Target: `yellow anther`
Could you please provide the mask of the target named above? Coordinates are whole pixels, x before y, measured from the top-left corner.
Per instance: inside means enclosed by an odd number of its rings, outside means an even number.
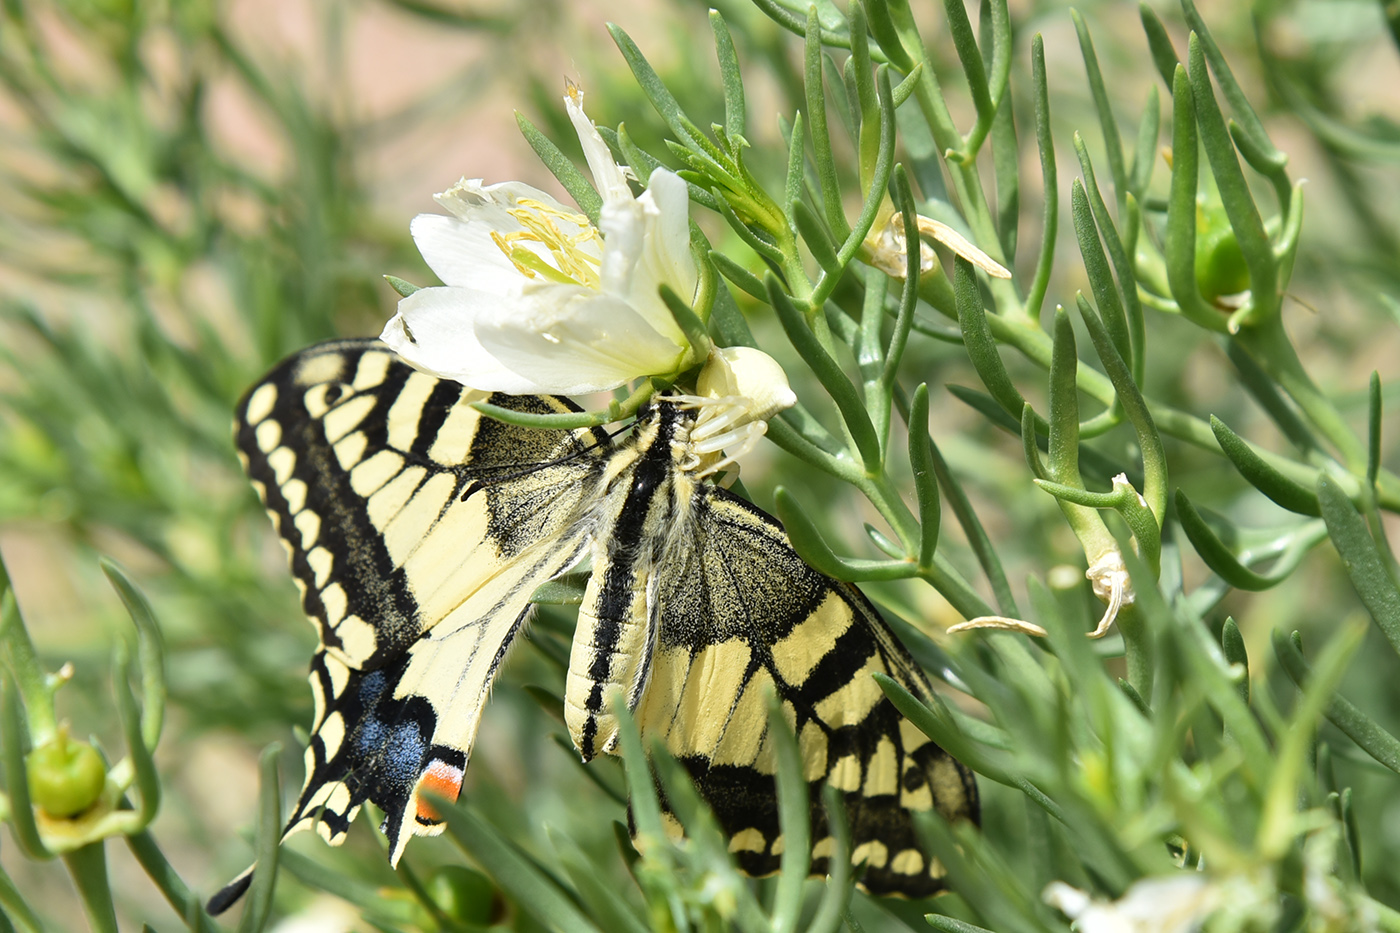
[[[582,215],[560,209],[533,199],[521,198],[508,213],[522,226],[521,230],[503,234],[496,231],[491,232],[492,240],[523,275],[532,278],[542,274],[555,281],[567,281],[597,289],[601,284],[599,273],[602,239],[598,230]],[[545,269],[550,263],[519,243],[541,243],[553,261],[553,269]],[[574,226],[578,232],[570,234],[561,229],[561,222]]]

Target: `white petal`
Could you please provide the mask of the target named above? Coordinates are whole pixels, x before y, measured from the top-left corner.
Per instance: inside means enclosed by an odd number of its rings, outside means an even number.
[[[536,384],[534,391],[561,394],[579,394],[613,388],[642,375],[670,373],[679,362],[685,347],[658,333],[623,300],[583,287],[561,284],[531,284],[522,297],[525,307],[479,319],[475,330],[482,347],[498,361]]]
[[[623,298],[630,297],[635,270],[643,255],[648,224],[647,207],[636,199],[607,201],[600,210],[599,225],[605,243],[600,271],[601,290]]]
[[[423,288],[398,302],[398,311],[385,327],[381,339],[413,366],[437,376],[458,381],[472,388],[516,394],[529,394],[541,391],[533,382],[504,365],[482,347],[475,333],[476,319],[484,312],[508,312],[517,305],[498,296],[463,288]]]
[[[602,290],[624,298],[659,332],[680,343],[685,344],[685,337],[659,295],[659,287],[665,283],[686,302],[693,300],[697,279],[695,264],[689,248],[688,190],[684,181],[668,170],[658,169],[652,173],[647,192],[634,201],[605,204],[598,222],[606,240],[600,281]]]
[[[462,178],[458,183],[448,190],[435,195],[434,199],[442,206],[463,220],[478,219],[497,225],[508,221],[507,209],[514,206],[522,199],[536,201],[558,211],[576,212],[560,203],[551,195],[530,185],[513,181],[484,186],[481,179]]]
[[[509,232],[520,229],[519,224],[507,215],[510,226],[503,230],[484,222],[465,222],[456,217],[434,214],[419,214],[410,223],[410,231],[419,250],[427,264],[444,284],[505,296],[518,295],[527,279],[491,238],[491,232]]]
[[[669,170],[658,168],[651,174],[647,189],[638,200],[645,205],[654,205],[656,222],[648,232],[647,247],[643,258],[644,272],[669,285],[687,301],[692,300],[698,279],[694,258],[690,248],[689,189],[685,181]]]
[[[623,171],[614,160],[610,150],[585,112],[582,105],[583,92],[572,84],[564,99],[567,112],[578,134],[585,157],[597,188],[605,203],[612,200],[625,198],[631,200],[633,196]]]

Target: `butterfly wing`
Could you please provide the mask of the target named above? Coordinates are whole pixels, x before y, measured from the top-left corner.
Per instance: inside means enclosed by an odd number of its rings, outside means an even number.
[[[796,555],[777,521],[751,504],[707,483],[694,489],[687,533],[675,540],[658,570],[653,657],[649,683],[637,713],[642,732],[663,738],[669,750],[687,769],[731,840],[730,849],[745,872],[759,876],[778,870],[782,843],[775,792],[776,758],[767,719],[766,692],[774,690],[797,737],[813,807],[813,873],[825,873],[833,845],[820,804],[820,785],[829,783],[842,792],[852,833],[852,862],[866,862],[863,884],[873,893],[922,897],[942,889],[942,865],[926,856],[915,836],[911,813],[935,809],[949,819],[978,817],[978,797],[972,774],[899,714],[870,675],[881,671],[925,699],[932,693],[929,682],[858,589],[815,572]]]
[[[285,833],[316,825],[327,840],[338,844],[365,799],[382,808],[394,863],[411,835],[441,831],[436,813],[416,796],[421,787],[455,799],[493,677],[529,610],[532,590],[578,561],[588,543],[582,517],[593,497],[609,439],[601,430],[530,430],[484,418],[470,406],[488,396],[411,369],[378,341],[338,341],[311,348],[288,359],[250,390],[238,410],[236,440],[250,475],[287,548],[306,612],[321,637],[309,676],[315,700],[315,729],[306,753],[306,782]],[[576,411],[570,402],[557,398],[490,396],[494,404],[537,413]]]

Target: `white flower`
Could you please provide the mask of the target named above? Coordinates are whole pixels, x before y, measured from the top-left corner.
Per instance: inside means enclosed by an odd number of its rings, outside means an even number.
[[[445,286],[424,288],[403,299],[380,337],[414,367],[477,389],[518,394],[581,394],[614,388],[644,375],[672,375],[695,363],[692,347],[658,294],[664,284],[688,302],[695,294],[698,273],[689,248],[688,187],[675,173],[657,168],[640,198],[632,194],[627,177],[584,112],[581,91],[570,84],[565,102],[603,202],[598,225],[540,190],[516,181],[486,186],[478,179],[465,179],[435,198],[452,215],[423,214],[415,218],[410,229],[421,254]]]
[[[1042,894],[1042,899],[1075,921],[1074,928],[1081,933],[1194,933],[1221,902],[1221,891],[1200,875],[1184,873],[1172,876],[1142,879],[1131,885],[1120,900],[1112,902],[1094,901],[1084,892],[1058,881],[1048,884]]]

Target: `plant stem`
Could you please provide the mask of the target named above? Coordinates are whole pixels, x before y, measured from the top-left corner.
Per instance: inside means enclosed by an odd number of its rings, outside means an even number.
[[[72,877],[81,899],[93,933],[119,933],[108,876],[103,842],[99,841],[64,854],[63,859]]]
[[[1013,319],[1001,314],[986,314],[986,319],[993,336],[997,341],[1014,347],[1030,360],[1048,371],[1053,353],[1053,341],[1036,323]],[[1214,453],[1223,454],[1207,421],[1148,397],[1148,404],[1156,426],[1161,433]],[[1359,476],[1364,474],[1366,459],[1365,446],[1347,428],[1331,403],[1312,385],[1289,344],[1288,349],[1297,368],[1297,377],[1290,382],[1311,398],[1324,413],[1330,411],[1332,425],[1350,439],[1353,455],[1359,458]],[[1318,469],[1266,450],[1255,450],[1262,459],[1289,478],[1309,487],[1317,481]],[[1076,379],[1080,390],[1105,405],[1113,404],[1115,396],[1110,380],[1103,374],[1087,366],[1079,366]],[[1381,470],[1377,482],[1377,504],[1387,511],[1400,512],[1400,478],[1388,470]],[[921,284],[920,297],[951,318],[948,313]],[[1319,422],[1318,427],[1340,449],[1344,448]],[[1292,394],[1289,383],[1277,376],[1281,385]],[[1359,491],[1359,487],[1347,490],[1349,495],[1355,497]],[[1312,416],[1312,410],[1295,397],[1299,404]]]
[[[1134,606],[1124,606],[1119,612],[1116,621],[1124,641],[1128,683],[1146,700],[1150,700],[1154,674],[1154,664],[1151,634]],[[1149,581],[1148,585],[1156,585]]]

